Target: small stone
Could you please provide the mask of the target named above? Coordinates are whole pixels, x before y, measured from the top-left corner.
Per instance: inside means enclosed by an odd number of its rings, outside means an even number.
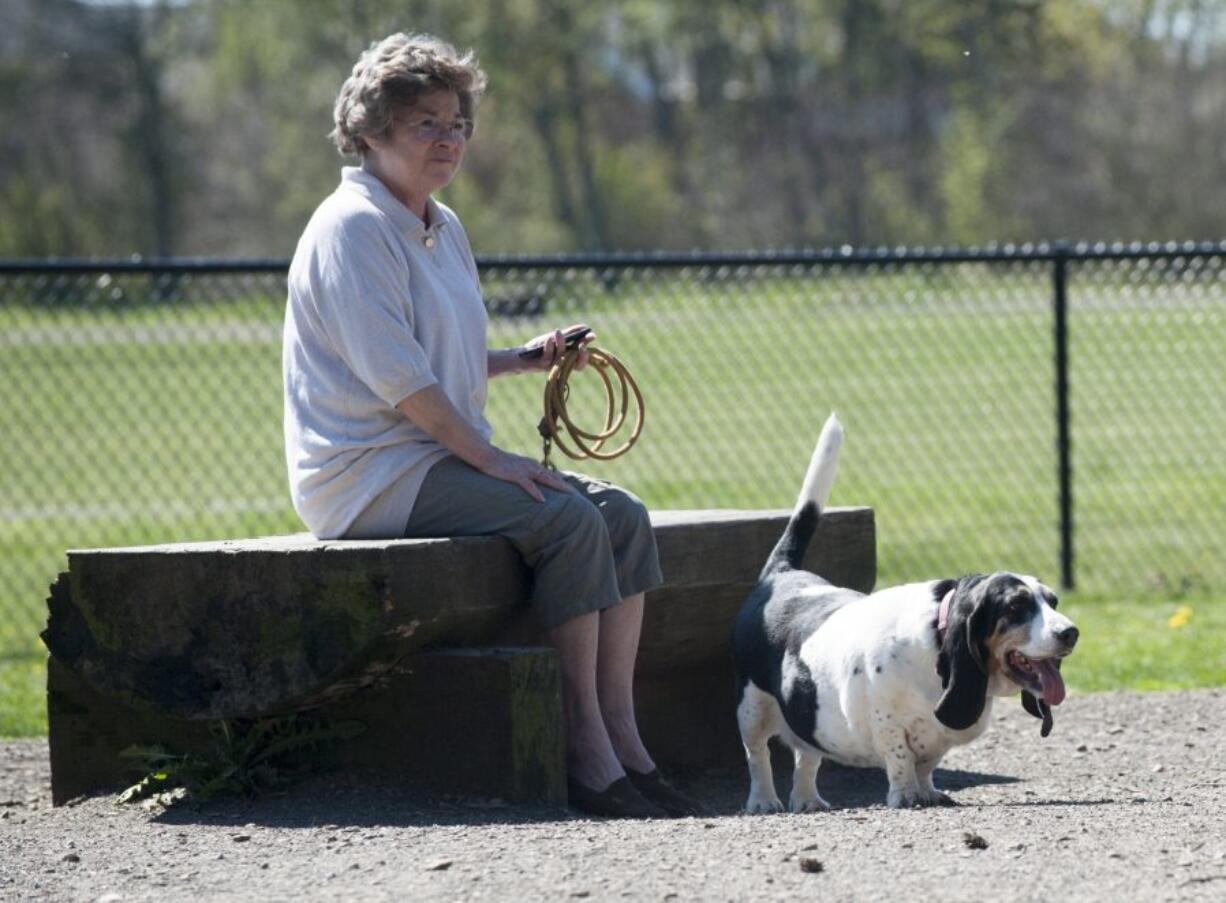
[[[1162,773],[1165,769],[1164,765],[1160,763],[1153,765],[1151,771],[1155,773]]]
[[[805,873],[814,874],[824,872],[824,864],[819,860],[812,857],[800,857],[798,863],[800,870]]]
[[[62,861],[71,863],[75,863],[80,862],[80,856],[75,853],[70,853],[62,857]]]
[[[251,835],[247,834],[237,834],[232,836],[232,840],[235,842],[246,842],[251,840]]]
[[[449,869],[453,863],[451,860],[438,860],[425,867],[425,870],[434,871],[443,871]]]
[[[988,841],[984,838],[976,833],[967,831],[963,833],[963,843],[968,849],[978,850],[988,849],[989,845]]]

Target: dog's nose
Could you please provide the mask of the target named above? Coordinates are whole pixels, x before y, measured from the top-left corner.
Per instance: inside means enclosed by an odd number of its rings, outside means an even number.
[[[1079,637],[1079,631],[1075,626],[1071,626],[1055,633],[1056,638],[1070,650],[1074,647]]]

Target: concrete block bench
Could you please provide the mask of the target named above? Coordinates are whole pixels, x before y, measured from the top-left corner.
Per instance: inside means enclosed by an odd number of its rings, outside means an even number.
[[[565,778],[556,656],[536,637],[525,603],[530,575],[506,540],[494,537],[373,541],[319,541],[305,534],[248,540],[68,551],[68,569],[52,587],[45,641],[49,649],[48,708],[53,795],[57,805],[81,794],[119,789],[134,778],[116,754],[134,742],[190,752],[208,741],[209,722],[312,711],[326,718],[360,719],[367,727],[362,736],[320,753],[331,765],[375,767],[446,790],[487,793],[518,801],[565,802]],[[729,640],[733,619],[788,518],[788,511],[706,511],[653,512],[665,584],[648,594],[636,675],[637,708],[644,739],[663,766],[730,766],[743,758],[735,723]],[[867,507],[829,510],[805,562],[835,582],[868,592],[876,573],[874,520]]]

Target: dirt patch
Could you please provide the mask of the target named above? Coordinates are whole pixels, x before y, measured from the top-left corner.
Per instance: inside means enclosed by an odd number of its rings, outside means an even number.
[[[120,806],[103,796],[52,809],[45,740],[0,743],[0,900],[419,899],[780,899],[819,894],[824,899],[1224,899],[1226,887],[1226,690],[1172,694],[1104,694],[1072,698],[1058,709],[1053,736],[1040,740],[1037,723],[1012,700],[998,702],[991,730],[978,742],[948,755],[936,781],[962,804],[954,809],[895,811],[884,808],[885,780],[882,772],[823,766],[818,788],[837,809],[820,815],[740,816],[748,781],[742,771],[693,776],[678,783],[713,807],[713,817],[675,821],[611,822],[583,819],[564,810],[507,806],[496,800],[432,797],[410,787],[384,787],[372,776],[317,776],[284,795],[251,802],[232,799],[162,812]]]

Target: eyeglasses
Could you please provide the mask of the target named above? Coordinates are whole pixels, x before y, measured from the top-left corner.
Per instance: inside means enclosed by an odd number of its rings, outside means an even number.
[[[446,140],[457,141],[462,140],[466,141],[472,137],[475,125],[473,121],[463,117],[448,123],[430,116],[419,119],[406,120],[393,117],[394,121],[405,126],[409,133],[419,140],[426,141]]]

